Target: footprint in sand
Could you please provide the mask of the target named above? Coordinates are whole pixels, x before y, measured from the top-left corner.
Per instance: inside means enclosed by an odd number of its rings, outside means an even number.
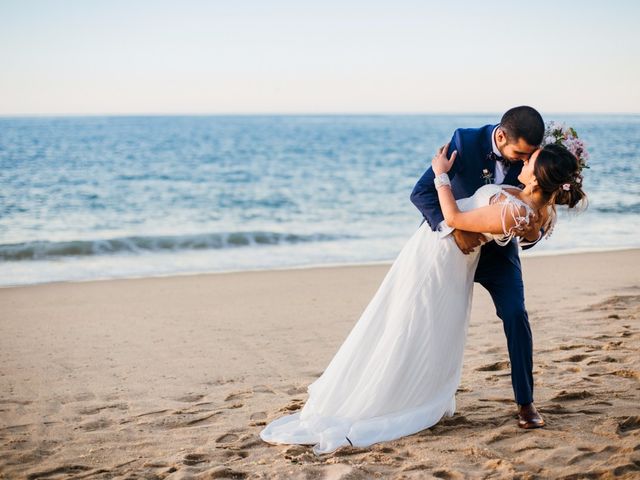
[[[224,457],[225,461],[229,461],[245,459],[249,456],[249,452],[242,450],[237,450],[226,449],[220,454]]]
[[[85,392],[77,394],[73,397],[75,401],[84,401],[93,400],[96,398],[94,393],[89,392]]]
[[[0,399],[0,404],[9,404],[24,405],[28,405],[34,402],[28,400],[8,399],[2,399],[1,401]]]
[[[440,469],[432,472],[431,473],[434,477],[442,479],[452,480],[456,480],[460,479],[461,480],[465,478],[461,473],[454,470]]]
[[[434,468],[433,464],[424,462],[423,462],[415,464],[402,468],[401,472],[408,472],[417,471],[430,472]],[[427,473],[425,473],[426,477]]]
[[[618,350],[621,345],[622,345],[622,341],[611,341],[602,347],[603,350]]]
[[[190,392],[186,394],[177,398],[175,398],[176,401],[189,403],[198,401],[205,397],[205,395],[203,394],[198,394]]]
[[[93,420],[82,424],[74,428],[78,428],[87,431],[94,431],[104,429],[112,425],[112,423],[110,420],[103,418],[98,418],[100,419]]]
[[[605,334],[601,334],[594,337],[593,338],[597,340],[603,340],[608,339],[613,337],[610,335]]]
[[[487,348],[485,351],[485,353],[498,353],[502,351],[503,349],[503,347],[494,346],[494,347]]]
[[[618,447],[611,446],[607,446],[599,451],[595,451],[594,449],[587,447],[579,447],[578,449],[579,453],[570,458],[566,461],[567,465],[573,465],[580,462],[584,460],[590,459],[592,464],[593,460],[592,457],[599,455],[603,457],[603,460],[605,460],[620,450]]]
[[[47,470],[32,473],[28,474],[26,478],[29,480],[34,480],[38,479],[66,474],[70,475],[75,474],[89,470],[93,470],[93,467],[82,465],[76,465],[72,464],[70,465],[64,465]]]
[[[238,400],[254,396],[252,391],[240,391],[238,392],[234,392],[230,394],[225,397],[224,401],[229,401]]]
[[[489,433],[484,440],[486,444],[491,444],[503,441],[509,439],[513,439],[513,434],[510,429],[506,431],[501,431]]]
[[[640,429],[640,416],[631,416],[624,418],[619,418],[618,427],[618,433],[626,433],[630,431]]]
[[[565,415],[575,413],[577,413],[573,410],[567,409],[566,407],[560,404],[551,404],[551,405],[540,407],[538,408],[541,413],[546,414],[552,414]]]
[[[3,432],[5,430],[13,434],[22,433],[26,432],[30,430],[32,424],[20,424],[16,425],[11,425],[4,427],[0,427],[0,432]],[[21,440],[25,442],[27,441],[25,440]]]
[[[216,379],[204,382],[202,383],[209,386],[217,386],[226,384],[231,383],[235,383],[237,379],[230,378],[232,379],[222,378],[218,378]]]
[[[619,370],[608,373],[608,375],[612,375],[621,377],[625,378],[638,379],[640,378],[640,372],[639,372],[632,370],[622,369],[624,370]]]
[[[307,393],[307,386],[305,385],[298,385],[290,387],[285,392],[289,395],[294,395]]]
[[[248,477],[248,474],[244,472],[235,470],[229,467],[225,466],[218,466],[213,469],[202,472],[203,478],[214,479],[244,479]]]
[[[479,401],[484,402],[495,402],[509,404],[513,404],[514,400],[510,398],[498,397],[492,397],[488,398],[480,398]]]
[[[177,410],[167,414],[156,416],[151,416],[147,422],[138,422],[139,424],[150,425],[157,428],[167,429],[184,428],[195,426],[199,426],[204,422],[209,423],[212,421],[216,421],[218,419],[208,420],[223,413],[219,411],[214,411],[201,414],[190,412],[185,412],[181,410]],[[162,410],[158,412],[152,412],[144,415],[150,415],[162,412]]]
[[[294,445],[287,448],[284,452],[284,457],[288,459],[293,459],[304,455],[310,452],[311,448],[307,446],[299,445]]]
[[[292,399],[288,404],[278,410],[280,412],[292,412],[301,409],[304,404],[303,400],[301,399]]]
[[[550,450],[556,448],[556,446],[550,443],[548,443],[538,438],[534,438],[532,439],[525,439],[525,441],[519,443],[516,447],[511,450],[515,453],[525,452],[529,450]]]
[[[584,399],[589,398],[593,396],[593,394],[585,390],[579,391],[567,391],[563,390],[550,399],[552,400],[563,401],[568,401]]]
[[[578,355],[574,355],[567,358],[563,360],[559,360],[562,362],[562,361],[575,362],[579,362],[586,359],[590,357],[589,355],[579,354]]]
[[[205,454],[199,453],[189,453],[184,456],[182,463],[186,465],[191,466],[211,461],[209,457]]]
[[[502,361],[498,362],[482,366],[476,369],[478,371],[495,371],[508,369],[510,366],[510,362],[506,361]]]
[[[452,417],[445,417],[435,426],[440,427],[470,427],[474,425],[468,418],[463,415],[455,415]]]
[[[216,443],[221,443],[225,444],[230,443],[237,441],[239,437],[236,434],[232,433],[226,433],[215,439]]]
[[[587,362],[588,367],[589,366],[600,363],[619,363],[619,360],[613,357],[609,356],[605,356],[605,357],[600,358]]]
[[[588,346],[584,344],[571,344],[569,345],[562,345],[558,348],[561,350],[570,350],[580,348]]]
[[[235,433],[230,431],[225,433],[216,439],[216,448],[212,453],[212,457],[208,460],[217,465],[227,464],[234,461],[240,461],[246,459],[256,447],[263,447],[266,445],[259,436],[252,434],[241,434],[240,430]]]
[[[189,419],[189,420],[185,421],[184,426],[186,427],[195,425],[204,422],[210,418],[211,418],[217,415],[221,414],[221,412],[217,411],[214,412],[205,414],[204,415]]]
[[[261,426],[266,425],[266,419],[267,415],[266,412],[256,412],[250,415],[250,422],[249,424],[253,426]]]
[[[497,458],[492,459],[488,460],[484,463],[484,467],[490,471],[491,471],[493,475],[499,474],[501,478],[516,478],[515,473],[515,469],[512,463],[505,459]]]
[[[252,388],[254,393],[263,393],[274,394],[276,393],[272,388],[267,385],[257,385]]]
[[[98,413],[103,410],[112,408],[122,410],[127,410],[129,406],[125,403],[118,403],[120,404],[115,404],[93,407],[86,407],[79,409],[78,413],[85,415],[93,415]]]
[[[599,303],[593,305],[586,310],[590,310],[594,308],[598,308],[602,310],[612,309],[615,310],[627,310],[629,306],[637,305],[640,301],[640,295],[615,295],[617,296],[612,296],[605,300]]]
[[[339,449],[334,453],[334,456],[349,456],[362,455],[356,458],[364,464],[377,464],[395,468],[400,467],[401,463],[398,458],[378,451],[371,451],[370,449],[346,446]],[[348,476],[345,478],[361,478],[363,477]]]
[[[240,449],[245,449],[247,450],[259,446],[263,446],[265,445],[264,441],[257,435],[252,433],[248,434],[242,435],[237,443],[236,447]]]
[[[374,449],[372,450],[388,454],[396,454],[398,450],[392,447],[391,446],[379,444],[372,448]]]
[[[169,411],[168,409],[162,409],[164,410],[160,410],[142,413],[143,414],[136,415],[136,417],[141,417],[151,415],[153,415],[165,413]]]

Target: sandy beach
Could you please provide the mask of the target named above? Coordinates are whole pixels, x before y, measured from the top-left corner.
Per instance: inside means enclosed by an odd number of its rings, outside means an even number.
[[[269,445],[257,436],[267,421],[301,408],[307,397],[306,386],[320,375],[382,281],[390,265],[321,268],[51,284],[0,289],[0,478],[56,479],[67,478],[177,479],[198,478],[296,478],[311,479],[408,478],[640,478],[640,249],[623,251],[524,258],[523,265],[527,303],[534,341],[535,403],[548,424],[544,429],[524,430],[517,428],[505,336],[488,294],[476,284],[462,380],[457,396],[457,413],[433,427],[413,435],[365,449],[347,448],[317,458],[308,446]]]

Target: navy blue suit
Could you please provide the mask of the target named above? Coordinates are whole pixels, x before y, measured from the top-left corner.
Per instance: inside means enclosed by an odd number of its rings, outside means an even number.
[[[527,404],[533,402],[532,345],[532,336],[524,299],[524,290],[517,242],[514,238],[507,246],[500,246],[493,241],[482,245],[474,281],[479,283],[489,291],[495,305],[497,315],[503,322],[511,365],[511,380],[517,404]],[[452,137],[448,152],[448,158],[455,149],[458,153],[449,175],[455,199],[469,197],[485,183],[483,170],[487,170],[493,180],[495,173],[495,161],[488,156],[492,151],[491,135],[496,125],[486,125],[480,128],[457,129]],[[432,230],[436,230],[443,217],[436,189],[433,181],[435,174],[430,166],[417,183],[411,195],[411,200],[420,211]],[[522,161],[511,164],[502,183],[516,186],[520,184],[517,179],[522,167]]]

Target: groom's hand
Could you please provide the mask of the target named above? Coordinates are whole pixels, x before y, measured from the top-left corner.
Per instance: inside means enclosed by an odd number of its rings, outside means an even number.
[[[538,239],[539,235],[540,228],[540,224],[533,221],[530,225],[526,225],[520,226],[515,227],[518,237],[519,236],[530,242],[532,242]]]
[[[482,244],[483,234],[475,232],[471,232],[455,229],[457,230],[453,230],[452,234],[457,245],[460,250],[465,254],[469,254],[477,247]]]
[[[531,216],[528,224],[523,222],[522,224],[514,226],[515,234],[520,237],[529,242],[533,242],[539,239],[539,234],[542,227],[543,221],[546,221],[546,217],[541,216],[534,213]]]

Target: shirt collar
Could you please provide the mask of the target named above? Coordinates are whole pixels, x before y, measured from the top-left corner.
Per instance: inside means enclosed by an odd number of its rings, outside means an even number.
[[[499,125],[496,125],[496,128],[495,126],[491,135],[492,149],[493,153],[497,155],[498,157],[502,157],[502,155],[497,146],[495,140],[495,133]]]

